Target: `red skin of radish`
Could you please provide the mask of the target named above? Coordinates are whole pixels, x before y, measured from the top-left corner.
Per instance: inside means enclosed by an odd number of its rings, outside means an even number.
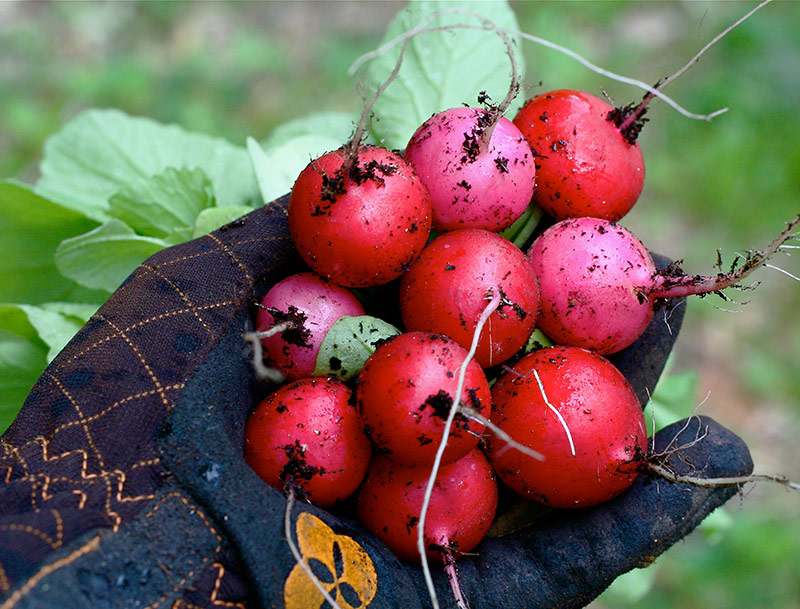
[[[496,513],[498,494],[495,476],[484,454],[476,448],[459,460],[440,468],[426,515],[425,530],[426,555],[430,559],[442,558],[442,552],[436,548],[451,548],[455,553],[468,552],[475,548],[488,532]],[[360,521],[379,538],[403,561],[419,563],[420,557],[417,547],[417,526],[431,469],[423,466],[412,467],[401,466],[382,456],[375,456],[372,461],[367,476],[356,497],[357,514]]]
[[[426,244],[430,228],[431,216],[430,201],[427,191],[409,163],[399,155],[378,147],[366,146],[359,149],[357,167],[361,177],[344,176],[339,193],[323,188],[323,176],[333,180],[344,162],[345,154],[343,149],[332,151],[313,161],[301,172],[292,190],[288,211],[289,231],[298,253],[312,270],[345,287],[366,287],[384,284],[399,276]]]
[[[532,265],[539,279],[541,308],[537,326],[557,344],[578,346],[604,354],[614,353],[630,345],[644,332],[654,313],[651,295],[656,269],[650,253],[632,233],[618,224],[596,218],[576,218],[564,220],[550,227],[535,240],[528,253]]]
[[[536,157],[536,184],[533,199],[541,207],[558,220],[573,217],[597,217],[615,221],[623,217],[636,202],[642,190],[645,175],[644,162],[638,143],[629,143],[615,124],[606,119],[613,108],[600,98],[578,90],[556,90],[533,97],[520,109],[513,122],[525,136]]]
[[[537,277],[524,253],[501,235],[478,229],[464,229],[443,234],[431,242],[402,278],[400,288],[400,307],[404,326],[411,331],[426,331],[448,335],[466,348],[471,347],[475,326],[487,303],[487,290],[499,290],[503,299],[498,309],[492,313],[483,329],[474,358],[484,367],[496,365],[509,358],[524,345],[535,325],[539,308],[539,291]]]
[[[413,166],[430,192],[433,212],[433,228],[440,232],[464,228],[478,228],[497,232],[509,226],[526,210],[532,198],[535,172],[534,159],[523,135],[511,121],[501,117],[493,130],[486,151],[480,149],[481,134],[487,127],[480,122],[487,120],[488,112],[482,108],[457,107],[438,113],[423,123],[412,136],[406,148],[405,157]]]
[[[537,460],[518,451],[496,436],[490,437],[488,456],[499,478],[519,494],[556,508],[579,508],[597,504],[616,496],[632,484],[646,449],[647,434],[643,413],[634,392],[620,372],[602,356],[574,347],[552,347],[530,353],[513,366],[514,373],[506,373],[492,387],[492,396],[495,409],[491,420],[518,442],[543,454],[544,461]],[[571,433],[576,452],[573,457],[566,431],[556,416],[546,405],[533,370],[538,374],[549,402],[559,411]]]
[[[388,456],[396,462],[408,465],[432,465],[444,431],[446,419],[457,388],[459,370],[468,352],[449,337],[421,332],[411,332],[399,335],[379,347],[367,360],[360,374],[356,395],[362,419],[369,432],[370,439]],[[456,414],[442,459],[443,464],[461,458],[476,446],[485,425]],[[489,386],[483,371],[472,359],[467,366],[461,401],[488,418],[491,406]]]
[[[262,307],[273,309],[289,314],[291,306],[296,309],[288,317],[302,322],[302,329],[293,329],[261,339],[269,365],[282,373],[287,380],[295,380],[311,376],[315,369],[317,356],[323,339],[335,322],[345,316],[365,315],[362,305],[350,291],[327,281],[314,273],[307,272],[290,276],[274,285],[267,293],[261,303]],[[257,313],[256,330],[261,331],[267,330],[277,322],[269,311],[262,308]]]
[[[357,489],[366,472],[371,453],[371,445],[364,431],[356,409],[351,402],[351,390],[339,380],[331,378],[300,379],[279,388],[259,404],[246,423],[244,437],[244,457],[248,464],[267,484],[284,491],[288,484],[313,503],[321,507],[329,507],[345,499]]]

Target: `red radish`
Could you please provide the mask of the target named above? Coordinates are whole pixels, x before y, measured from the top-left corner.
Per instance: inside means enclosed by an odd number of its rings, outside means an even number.
[[[537,460],[509,447],[503,440],[493,437],[489,441],[489,458],[500,479],[516,492],[552,507],[565,508],[584,507],[605,501],[625,490],[634,480],[645,453],[647,436],[644,417],[636,395],[621,373],[608,361],[596,354],[574,347],[550,347],[533,352],[524,357],[496,382],[492,389],[494,412],[491,420],[516,441],[543,454],[545,460]]]
[[[535,97],[527,102],[514,118],[514,123],[525,136],[536,158],[536,184],[533,200],[556,219],[590,216],[616,221],[623,217],[636,202],[642,190],[645,174],[644,163],[641,151],[635,139],[639,129],[627,129],[623,132],[612,119],[616,116],[613,107],[598,97],[576,90],[555,90]]]
[[[288,324],[287,329],[261,339],[269,365],[282,373],[288,381],[312,376],[322,340],[335,322],[345,316],[364,316],[364,310],[360,302],[349,290],[333,284],[313,273],[307,272],[290,276],[274,285],[264,297],[257,315],[256,328],[258,332],[263,332],[284,323]]]
[[[645,329],[653,315],[653,308],[661,299],[713,293],[735,285],[765,263],[787,240],[796,236],[792,232],[800,222],[800,215],[786,224],[785,229],[762,251],[749,251],[740,265],[737,258],[728,273],[721,272],[712,276],[686,275],[674,264],[658,273],[648,250],[631,232],[619,225],[602,219],[588,218],[566,219],[552,226],[538,237],[529,251],[530,261],[539,278],[541,294],[541,312],[536,325],[556,343],[583,347],[604,354],[615,353],[633,343]]]
[[[483,453],[476,448],[458,460],[441,468],[436,479],[424,528],[426,553],[429,558],[441,558],[445,555],[468,552],[475,548],[489,530],[496,511],[498,494],[495,476]],[[399,559],[410,562],[419,562],[420,554],[417,548],[417,529],[431,468],[423,466],[412,467],[399,465],[384,456],[375,456],[370,465],[369,471],[356,497],[356,507],[359,520],[391,549]]]
[[[411,332],[397,336],[380,346],[367,360],[360,374],[356,393],[359,409],[370,438],[382,452],[398,463],[431,466],[439,447],[458,384],[458,374],[468,352],[449,337],[421,332]],[[463,456],[476,446],[484,428],[482,424],[458,414],[454,420],[442,458],[444,463],[451,462]],[[460,401],[489,419],[491,403],[488,381],[479,365],[474,360],[467,364],[465,379]]]
[[[312,378],[299,380],[279,388],[259,404],[246,423],[244,437],[244,456],[248,464],[266,483],[281,490],[289,488],[318,506],[329,507],[349,497],[360,484],[366,472],[371,452],[371,445],[365,434],[356,409],[352,403],[350,389],[340,381],[330,378]]]
[[[526,210],[532,198],[535,171],[533,158],[529,146],[519,129],[510,121],[482,108],[458,107],[438,113],[423,123],[412,136],[406,148],[405,157],[413,166],[428,189],[431,197],[434,230],[445,231],[466,228],[480,228],[496,232],[508,227]]]
[[[538,281],[525,254],[501,235],[478,229],[464,229],[443,234],[430,243],[402,278],[400,288],[400,306],[403,322],[407,330],[434,332],[450,336],[466,348],[470,347],[477,322],[486,305],[486,297],[489,292],[499,292],[501,300],[500,306],[490,317],[478,343],[475,359],[484,367],[496,365],[509,358],[523,346],[535,325],[539,307]]]
[[[422,249],[427,241],[431,222],[430,200],[426,189],[408,162],[393,152],[374,146],[363,146],[358,149],[357,157],[343,169],[348,156],[344,148],[332,151],[313,161],[301,172],[292,190],[288,211],[289,231],[298,252],[311,269],[345,287],[366,287],[384,284],[399,276]]]

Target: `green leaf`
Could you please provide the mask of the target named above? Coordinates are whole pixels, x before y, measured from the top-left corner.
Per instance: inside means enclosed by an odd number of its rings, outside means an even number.
[[[78,303],[46,303],[41,306],[37,306],[22,304],[10,304],[1,306],[8,308],[15,307],[27,316],[27,320],[38,336],[48,347],[47,360],[49,364],[97,309],[97,305],[85,305]]]
[[[315,376],[336,376],[344,380],[355,377],[360,371],[367,359],[384,340],[401,333],[398,329],[379,318],[364,316],[346,316],[337,321],[327,333],[321,344],[314,373]]]
[[[1,181],[0,186],[0,301],[24,302],[36,304],[52,300],[69,300],[76,298],[100,302],[104,299],[101,295],[89,293],[72,281],[61,275],[54,262],[54,256],[57,246],[65,239],[86,232],[97,226],[97,223],[70,209],[63,207],[35,194],[30,187],[13,181]]]
[[[109,198],[123,188],[140,182],[169,168],[201,168],[211,181],[218,203],[226,205],[239,205],[260,202],[255,176],[246,150],[222,139],[189,132],[175,125],[165,125],[146,118],[132,117],[118,110],[95,110],[84,111],[46,141],[41,166],[41,177],[36,185],[36,192],[99,221],[109,220]]]
[[[140,235],[163,238],[179,229],[192,227],[201,211],[212,206],[214,202],[214,197],[211,182],[201,169],[181,169],[167,168],[162,172],[145,179],[135,181],[125,186],[110,199],[109,215],[124,221]]]
[[[164,240],[137,235],[130,227],[120,220],[112,219],[94,230],[79,236],[64,240],[56,249],[55,260],[60,271],[66,276],[89,288],[113,292],[142,261],[167,245]]]
[[[56,302],[37,306],[22,304],[0,304],[0,434],[9,425],[22,405],[31,388],[46,366],[61,350],[97,309],[99,305],[65,302]]]
[[[283,143],[267,149],[262,148],[252,137],[248,139],[247,144],[251,159],[258,181],[262,198],[267,202],[274,200],[290,191],[300,172],[314,159],[329,151],[339,148],[342,144],[336,138],[320,135],[299,135]]]
[[[264,150],[283,145],[300,136],[317,136],[338,142],[333,148],[341,146],[349,140],[355,129],[356,125],[360,119],[359,115],[354,113],[336,112],[327,111],[310,114],[301,118],[292,120],[276,127],[262,143]]]
[[[32,386],[47,364],[47,347],[40,339],[25,313],[17,306],[0,304],[0,434],[4,431],[17,414]]]
[[[14,419],[35,382],[46,365],[46,348],[31,341],[12,335],[8,335],[0,329],[0,434],[4,432]]]
[[[246,206],[221,206],[219,207],[214,207],[203,210],[197,217],[192,234],[192,238],[200,237],[217,229],[223,225],[233,221],[254,210],[250,207]]]
[[[484,90],[498,104],[507,96],[511,81],[511,65],[506,45],[496,32],[452,27],[447,30],[419,34],[412,39],[407,48],[397,77],[376,102],[373,109],[379,120],[372,125],[372,133],[388,148],[404,148],[416,128],[433,114],[463,104],[476,105],[479,93]],[[438,11],[455,9],[477,12],[500,28],[520,30],[515,15],[507,3],[502,1],[462,1],[431,1],[411,2],[389,25],[384,40],[384,44],[407,32]],[[367,73],[367,82],[376,90],[394,70],[402,45],[398,45],[371,61]],[[433,28],[456,24],[483,25],[482,21],[472,14],[457,13],[436,16],[426,27]],[[514,55],[520,79],[524,73],[524,61],[518,50]]]

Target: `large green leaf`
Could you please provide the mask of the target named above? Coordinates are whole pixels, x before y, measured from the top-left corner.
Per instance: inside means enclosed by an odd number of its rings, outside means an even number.
[[[389,148],[404,148],[416,128],[434,113],[464,104],[476,105],[479,92],[486,91],[498,104],[507,95],[511,80],[511,65],[503,39],[496,32],[452,27],[445,31],[422,33],[411,39],[396,79],[383,93],[374,105],[374,112],[378,119],[372,126],[372,133]],[[428,27],[439,28],[447,25],[464,24],[483,27],[484,22],[468,12],[452,13],[456,10],[478,13],[501,29],[519,30],[516,17],[506,1],[462,1],[428,1],[412,2],[390,23],[384,39],[386,43],[407,32],[439,11],[452,11],[432,18]],[[367,71],[368,81],[373,90],[385,82],[394,69],[402,46],[397,44],[393,49],[372,60]],[[514,55],[520,76],[524,74],[524,61],[517,45]]]
[[[101,302],[101,296],[87,292],[59,273],[54,262],[54,254],[61,240],[81,234],[96,227],[97,223],[72,210],[56,204],[34,193],[29,186],[11,181],[1,181],[0,186],[0,301],[25,302],[34,304],[55,300],[69,300],[76,298]]]
[[[38,336],[48,347],[47,358],[48,362],[52,360],[81,328],[92,314],[99,308],[96,304],[68,303],[45,303],[40,306],[35,306],[23,304],[5,306],[15,306],[26,315],[31,325],[36,331]]]
[[[63,241],[56,250],[55,261],[60,271],[66,276],[89,288],[113,292],[143,260],[168,245],[165,240],[137,235],[127,224],[117,219],[112,219],[90,232]]]
[[[209,179],[201,169],[167,168],[162,172],[145,179],[131,182],[110,198],[109,214],[125,222],[140,235],[163,238],[178,230],[192,227],[201,211],[212,206],[214,202],[213,190]]]
[[[257,184],[247,151],[222,139],[189,132],[175,125],[165,125],[146,118],[132,117],[118,110],[95,110],[84,111],[46,141],[41,167],[41,177],[35,186],[38,193],[96,220],[104,221],[109,218],[109,198],[119,191],[170,168],[201,168],[210,179],[219,204],[230,205],[253,204],[260,201]]]
[[[322,135],[299,135],[283,143],[264,149],[253,138],[249,138],[247,144],[250,155],[257,177],[262,197],[266,201],[271,201],[290,192],[300,172],[314,159],[329,151],[333,150],[341,146],[343,142],[335,138]]]
[[[276,127],[270,133],[262,143],[263,149],[268,149],[282,145],[300,136],[314,135],[338,141],[335,148],[347,142],[354,131],[360,115],[354,113],[322,111],[289,121]]]
[[[245,206],[222,206],[218,207],[213,207],[203,210],[197,217],[191,236],[193,238],[197,238],[213,231],[219,228],[223,225],[233,221],[252,211],[252,208]]]
[[[0,304],[0,434],[9,425],[26,398],[33,384],[42,372],[46,364],[54,358],[97,308],[97,305],[87,305],[75,303],[46,303],[40,306],[21,304]]]

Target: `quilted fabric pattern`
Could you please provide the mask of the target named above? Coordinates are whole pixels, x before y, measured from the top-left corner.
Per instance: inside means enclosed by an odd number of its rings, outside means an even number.
[[[159,252],[141,264],[42,374],[14,423],[0,441],[0,593],[8,593],[33,577],[52,554],[89,535],[88,544],[75,551],[91,551],[92,532],[118,531],[143,511],[155,512],[168,503],[200,513],[188,496],[158,497],[165,473],[154,442],[184,384],[235,315],[271,273],[286,267],[292,249],[286,230],[286,199],[282,199],[198,240]],[[218,558],[204,561],[207,601],[219,601],[227,573]]]

